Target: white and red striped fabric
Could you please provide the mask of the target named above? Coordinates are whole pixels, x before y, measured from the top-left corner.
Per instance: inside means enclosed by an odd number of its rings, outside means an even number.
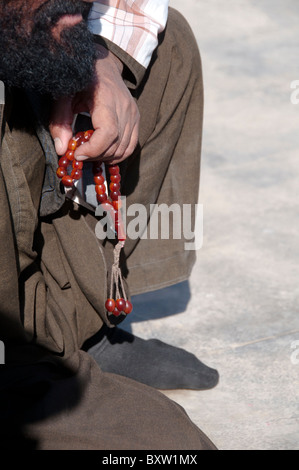
[[[89,28],[93,34],[97,34],[109,40],[114,43],[135,59],[139,63],[146,68],[149,64],[153,52],[158,44],[157,35],[164,30],[167,21],[169,0],[139,0],[135,1],[129,0],[104,0],[102,1],[94,1],[89,17]]]

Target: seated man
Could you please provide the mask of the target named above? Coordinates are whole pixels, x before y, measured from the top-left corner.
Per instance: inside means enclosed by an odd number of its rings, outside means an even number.
[[[116,162],[120,164],[122,179],[122,193],[127,199],[127,206],[136,202],[146,207],[159,202],[193,204],[197,202],[202,113],[202,85],[199,55],[190,30],[179,14],[170,11],[167,28],[159,37],[159,45],[148,64],[139,62],[106,36],[96,36],[95,41],[85,22],[89,13],[90,23],[107,7],[106,2],[96,2],[90,14],[87,2],[68,0],[31,0],[27,2],[0,0],[0,78],[6,85],[5,106],[1,106],[1,155],[0,190],[2,200],[0,267],[0,333],[6,349],[6,365],[2,367],[0,377],[2,429],[1,442],[8,448],[69,449],[214,449],[213,443],[192,424],[182,409],[148,386],[163,388],[209,388],[217,384],[217,373],[186,352],[155,341],[142,341],[118,329],[105,307],[113,259],[113,244],[98,240],[95,234],[97,219],[90,206],[82,206],[67,197],[56,174],[58,160],[48,127],[51,131],[58,155],[64,155],[71,132],[73,115],[84,111],[90,114],[94,131],[90,141],[75,151],[76,160],[99,160],[108,166]],[[127,287],[133,293],[151,290],[183,280],[189,275],[194,253],[184,252],[182,240],[128,240],[120,263]],[[78,119],[77,126],[84,130],[85,123]],[[130,367],[123,359],[126,354]]]

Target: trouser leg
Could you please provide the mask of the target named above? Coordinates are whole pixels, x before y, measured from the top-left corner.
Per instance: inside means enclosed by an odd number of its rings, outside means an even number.
[[[160,43],[142,84],[135,94],[141,115],[140,136],[140,145],[136,152],[124,165],[126,169],[122,192],[127,198],[127,209],[133,204],[140,204],[146,207],[149,216],[150,204],[165,204],[169,208],[174,204],[178,204],[182,215],[184,203],[191,205],[192,225],[194,230],[195,206],[198,201],[203,112],[203,86],[200,54],[193,34],[185,19],[175,10],[170,9],[168,26],[160,39]],[[170,231],[170,239],[150,239],[149,220],[145,225],[142,239],[132,240],[129,235],[125,249],[128,272],[128,282],[132,294],[153,290],[188,279],[195,260],[195,252],[185,250],[185,238],[173,239]],[[128,235],[132,218],[127,217]],[[147,239],[143,236],[147,231]]]
[[[101,372],[97,365],[86,353],[78,352],[66,360],[52,360],[33,365],[5,368],[1,375],[0,400],[1,423],[0,436],[0,449],[69,450],[133,450],[138,449],[193,450],[215,450],[215,447],[203,432],[192,423],[182,408],[155,390],[120,376]]]
[[[185,250],[185,238],[173,239],[170,230],[170,239],[152,239],[150,233],[153,217],[148,219],[151,204],[164,205],[168,208],[177,204],[182,224],[182,214],[184,205],[189,204],[192,209],[192,225],[194,226],[195,206],[198,198],[203,106],[203,87],[200,56],[196,42],[189,26],[181,15],[171,9],[166,31],[160,38],[160,43],[143,83],[135,94],[141,114],[140,146],[132,157],[121,166],[124,174],[122,191],[127,197],[126,213],[138,204],[141,211],[145,206],[148,214],[143,219],[143,233],[147,233],[147,239],[132,239],[130,230],[131,218],[127,217],[127,240],[125,248],[127,265],[127,280],[132,294],[153,290],[181,281],[189,277],[195,258],[195,252]],[[190,388],[195,389],[208,389],[217,385],[219,377],[217,371],[206,366],[190,353],[155,340],[144,341],[119,329],[102,332],[85,345],[86,349],[96,360],[103,370],[120,374],[160,389]]]

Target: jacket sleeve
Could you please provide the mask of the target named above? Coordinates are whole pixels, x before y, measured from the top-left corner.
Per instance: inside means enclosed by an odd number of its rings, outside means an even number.
[[[95,41],[104,45],[122,60],[129,70],[132,75],[131,80],[133,87],[139,84],[150,62],[152,55],[158,44],[158,36],[165,28],[168,16],[168,0],[138,0],[134,1],[116,0],[105,0],[101,1],[94,1],[89,15],[88,22],[90,31],[95,35]]]

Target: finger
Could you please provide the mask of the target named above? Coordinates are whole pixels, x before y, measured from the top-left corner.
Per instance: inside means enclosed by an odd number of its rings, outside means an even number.
[[[115,159],[123,159],[131,155],[134,151],[137,145],[139,138],[139,134],[140,114],[137,106],[131,107],[131,108],[126,115],[131,118],[127,122],[124,129],[123,133],[120,139],[119,145],[114,154]],[[126,122],[125,120],[122,122]]]
[[[123,160],[131,155],[134,151],[137,146],[139,139],[139,121],[132,126],[130,125],[127,126],[121,142],[114,155],[116,157],[115,158]]]
[[[134,153],[139,141],[139,122],[137,122],[134,127],[132,132],[130,127],[125,131],[129,133],[129,144],[124,145],[125,151],[120,151],[120,146],[112,146],[102,155],[100,159],[104,162],[110,164],[117,164],[123,161]]]
[[[125,153],[130,145],[132,129],[131,131],[131,125],[127,125],[125,128],[125,130],[119,142],[118,141],[118,145],[113,154],[115,158],[122,158]]]
[[[72,127],[74,116],[72,105],[72,98],[62,98],[56,101],[55,101],[52,107],[51,114],[49,129],[52,137],[54,141],[56,151],[58,155],[63,155],[67,150],[69,140],[72,138]]]
[[[138,108],[136,104],[135,105],[134,114],[134,118],[132,127],[130,131],[130,137],[129,142],[125,151],[122,158],[124,159],[130,157],[128,156],[132,155],[136,148],[138,144],[139,140],[140,117],[140,113]]]
[[[110,155],[110,150],[107,152],[105,156],[101,156],[101,161],[105,162],[107,164],[118,164],[120,163],[133,154],[138,144],[139,138],[139,129],[136,125],[133,131],[130,143],[125,152],[120,156],[116,156],[117,152],[112,153],[112,150]]]
[[[127,158],[131,155],[132,155],[136,148],[138,144],[139,140],[139,120],[135,125],[131,134],[130,142],[123,156],[123,158]]]
[[[114,153],[118,146],[118,136],[115,136],[110,133],[109,136],[101,129],[94,130],[94,132],[89,142],[83,144],[76,150],[75,155],[75,160],[81,161],[92,160],[98,158],[104,158],[110,156]]]
[[[100,157],[104,157],[113,153],[117,148],[119,144],[120,134],[117,121],[114,116],[109,113],[102,113],[102,120],[103,126],[96,128],[92,136],[88,142],[83,144],[77,149],[75,153],[75,157],[78,161],[82,161],[90,159],[94,159]]]

